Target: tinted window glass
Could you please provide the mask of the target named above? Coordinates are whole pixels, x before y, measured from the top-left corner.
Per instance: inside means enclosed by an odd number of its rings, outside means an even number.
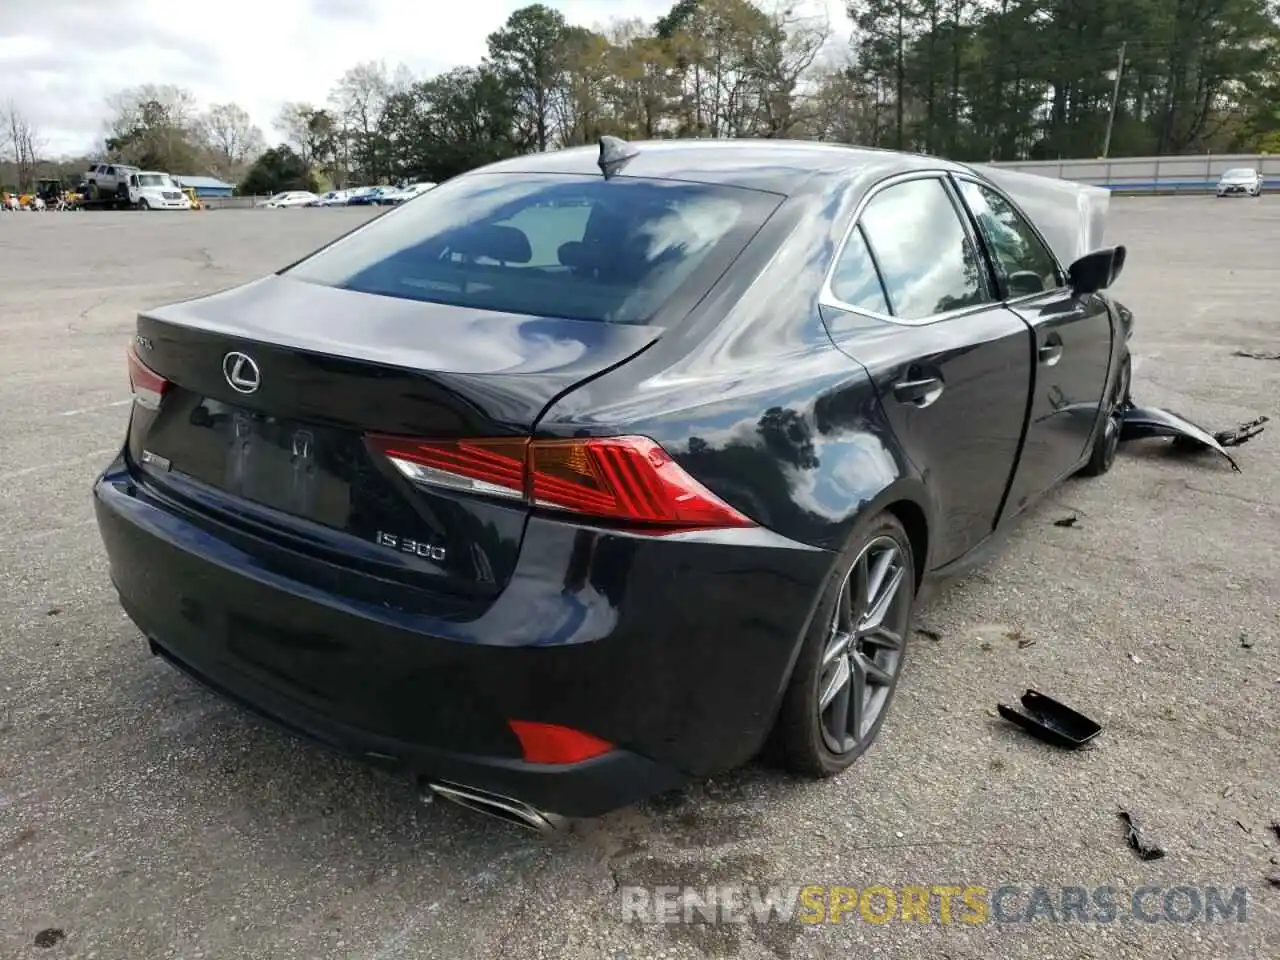
[[[644,323],[675,294],[704,294],[778,205],[779,197],[759,192],[700,184],[640,179],[518,174],[474,174],[435,187],[412,204],[401,206],[287,271],[298,279],[374,294],[515,313],[621,323]]]
[[[831,290],[835,297],[852,306],[877,313],[888,314],[890,310],[875,263],[870,254],[860,226],[851,232],[832,277]]]
[[[961,181],[961,192],[966,203],[977,221],[984,240],[994,259],[1010,295],[1014,297],[1033,294],[1057,288],[1062,284],[1054,259],[1023,217],[1000,195],[975,183]]]
[[[861,222],[880,267],[893,313],[901,318],[916,320],[988,301],[980,262],[941,180],[924,178],[895,185],[875,195],[863,211]]]

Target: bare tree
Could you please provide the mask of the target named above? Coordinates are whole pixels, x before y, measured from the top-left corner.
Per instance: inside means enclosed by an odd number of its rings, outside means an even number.
[[[108,123],[109,134],[117,138],[127,137],[136,133],[139,129],[163,125],[179,132],[188,132],[194,128],[197,115],[197,100],[190,91],[174,85],[145,84],[121,90],[109,96],[106,101],[112,113]]]
[[[757,40],[754,62],[761,88],[757,124],[758,132],[768,137],[785,137],[802,121],[797,110],[797,92],[831,36],[831,25],[827,15],[813,16],[797,15],[792,4],[783,2],[770,13],[771,29]]]
[[[324,146],[324,140],[331,135],[331,125],[327,111],[305,102],[289,102],[284,104],[276,118],[274,126],[284,134],[285,141],[303,160],[309,166],[318,160]]]
[[[39,160],[39,152],[42,146],[37,127],[18,108],[13,101],[8,101],[3,117],[3,131],[0,135],[0,144],[7,149],[7,157],[13,162],[16,169],[19,190],[28,190],[32,187]]]
[[[105,100],[111,111],[107,124],[106,146],[108,155],[114,159],[172,172],[187,172],[198,167],[201,160],[197,134],[197,100],[189,90],[172,85],[145,84],[118,91]]]
[[[265,149],[265,141],[261,130],[254,125],[248,113],[236,103],[213,104],[200,118],[199,125],[201,139],[211,155],[217,173],[224,176],[237,174],[244,164],[253,160]]]
[[[413,80],[411,75],[403,65],[392,76],[382,61],[367,61],[350,68],[337,83],[330,96],[339,127],[340,154],[347,155],[370,178],[376,180],[388,173],[389,158],[384,138],[380,136],[384,117],[394,95],[407,89]]]

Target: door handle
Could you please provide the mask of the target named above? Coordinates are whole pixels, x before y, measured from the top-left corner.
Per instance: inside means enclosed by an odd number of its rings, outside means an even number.
[[[942,392],[944,385],[942,379],[935,377],[902,380],[893,385],[893,391],[895,398],[905,403],[911,403],[921,408],[926,407],[936,401]]]

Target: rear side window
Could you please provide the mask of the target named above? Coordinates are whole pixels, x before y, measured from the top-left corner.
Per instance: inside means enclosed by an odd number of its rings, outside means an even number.
[[[291,278],[367,293],[520,314],[617,323],[645,324],[673,298],[690,305],[706,293],[777,207],[780,196],[737,188],[675,181],[532,174],[473,174],[435,187],[411,204],[401,206],[286,271]]]
[[[857,225],[851,232],[832,276],[831,290],[836,298],[853,307],[881,314],[889,314],[890,310],[876,265],[870,254],[861,226]]]

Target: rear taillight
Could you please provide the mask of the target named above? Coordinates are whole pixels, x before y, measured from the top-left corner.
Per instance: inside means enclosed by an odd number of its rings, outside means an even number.
[[[131,345],[128,350],[128,369],[130,385],[135,402],[147,409],[153,410],[158,409],[162,398],[170,385],[168,381],[145,365],[137,354],[135,346]]]
[[[524,501],[534,506],[569,511],[580,515],[647,525],[660,531],[754,526],[753,522],[719,499],[686,472],[657,443],[643,436],[562,440],[492,439],[448,441],[421,441],[374,435],[367,439],[373,449],[389,459],[401,474],[416,483]]]

